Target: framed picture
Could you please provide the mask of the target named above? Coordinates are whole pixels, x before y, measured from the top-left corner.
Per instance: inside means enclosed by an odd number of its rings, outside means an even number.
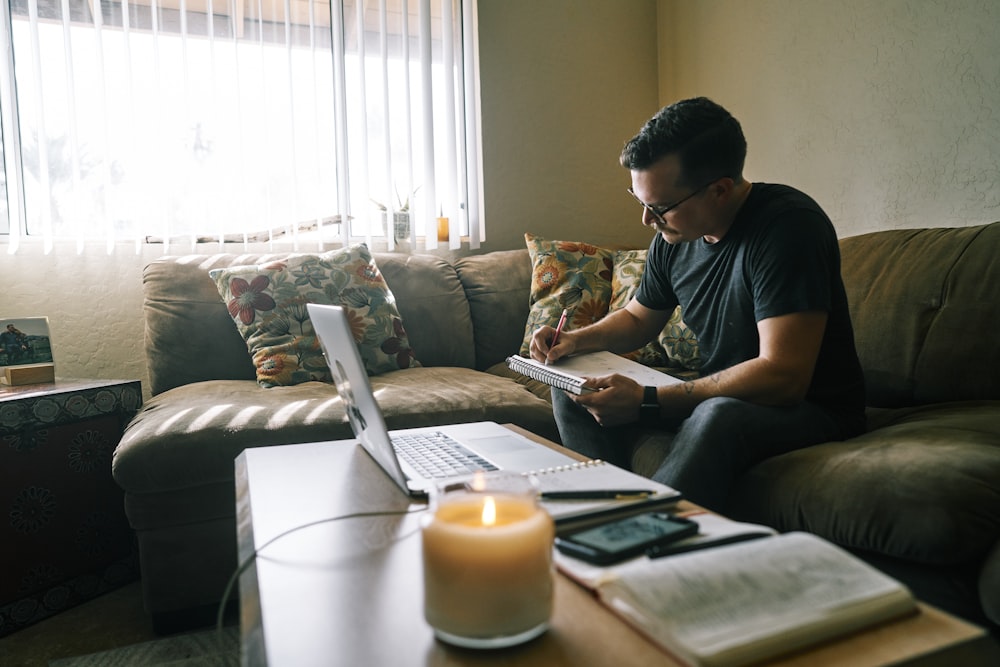
[[[31,318],[0,318],[0,377],[6,384],[13,385],[52,382],[54,378],[54,366],[47,317],[33,317]]]

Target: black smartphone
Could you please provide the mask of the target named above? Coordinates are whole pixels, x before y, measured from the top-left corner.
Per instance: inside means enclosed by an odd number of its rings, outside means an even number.
[[[618,562],[641,554],[651,547],[671,542],[696,533],[699,525],[692,520],[662,512],[645,512],[588,528],[555,538],[555,546],[563,553],[595,564],[606,565]]]

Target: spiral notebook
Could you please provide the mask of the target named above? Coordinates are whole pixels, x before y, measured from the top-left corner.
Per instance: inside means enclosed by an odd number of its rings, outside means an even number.
[[[679,383],[680,379],[611,352],[602,351],[566,357],[552,364],[547,365],[526,357],[512,356],[506,359],[509,368],[531,378],[576,394],[581,394],[591,390],[582,386],[587,378],[609,375],[615,373],[629,377],[644,386],[660,386]]]

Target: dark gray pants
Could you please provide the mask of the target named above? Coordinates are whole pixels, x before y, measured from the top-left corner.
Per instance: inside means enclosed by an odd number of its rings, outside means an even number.
[[[650,431],[657,430],[660,437],[669,437],[670,443],[667,455],[652,478],[682,492],[686,498],[706,508],[721,512],[734,482],[741,473],[761,460],[810,445],[848,437],[840,423],[824,409],[809,403],[802,403],[794,407],[768,407],[730,398],[714,398],[701,403],[689,417],[679,422],[664,421],[653,426],[635,424],[616,427],[601,427],[586,410],[572,401],[562,390],[552,389],[555,417],[563,445],[588,457],[602,459],[631,470],[631,457],[634,444]]]

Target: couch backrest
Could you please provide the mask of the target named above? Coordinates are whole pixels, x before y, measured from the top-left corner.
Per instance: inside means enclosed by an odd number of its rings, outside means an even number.
[[[212,379],[254,379],[255,375],[248,350],[208,273],[210,269],[255,264],[287,257],[289,253],[277,254],[228,254],[163,257],[149,264],[143,273],[145,343],[152,395],[183,384]],[[374,253],[375,260],[394,296],[417,359],[426,366],[475,366],[472,320],[467,300],[455,269],[445,260],[435,256]]]
[[[416,358],[425,366],[453,366],[474,368],[475,362],[472,319],[465,294],[454,267],[447,260],[431,255],[410,255],[398,253],[375,253],[374,258],[394,296]]]
[[[896,407],[959,400],[1000,399],[1000,347],[997,343],[997,333],[1000,329],[1000,222],[972,227],[879,231],[840,240],[843,275],[850,305],[859,355],[865,370],[869,405],[881,407]]]
[[[455,267],[469,303],[475,339],[475,365],[478,370],[484,370],[514,354],[519,350],[523,338],[529,311],[529,298],[532,266],[527,248],[470,256],[456,260]]]

